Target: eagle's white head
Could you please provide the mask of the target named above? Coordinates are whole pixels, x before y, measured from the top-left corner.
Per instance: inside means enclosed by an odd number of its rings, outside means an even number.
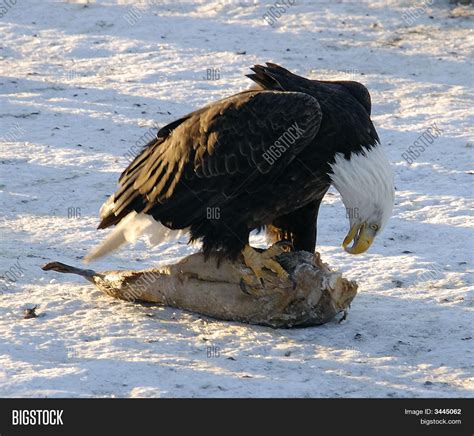
[[[352,153],[348,160],[341,154],[336,154],[334,162],[331,166],[332,170],[331,178],[334,186],[339,192],[346,209],[350,224],[350,229],[342,245],[347,252],[353,254],[363,253],[370,247],[376,235],[380,233],[386,224],[392,213],[394,202],[394,181],[393,172],[381,145],[377,144],[371,148],[358,153]],[[353,240],[353,246],[348,247]]]

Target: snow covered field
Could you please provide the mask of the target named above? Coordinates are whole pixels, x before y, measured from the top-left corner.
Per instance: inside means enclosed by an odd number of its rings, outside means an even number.
[[[0,396],[81,397],[184,397],[286,396],[319,397],[474,397],[474,325],[472,197],[473,192],[473,6],[455,7],[445,2],[296,0],[276,22],[267,14],[272,2],[216,0],[125,2],[68,2],[20,0],[0,11],[1,156],[0,161],[1,218],[0,283]],[[117,178],[139,138],[180,115],[249,86],[248,66],[270,60],[311,78],[358,80],[367,85],[372,95],[374,121],[396,172],[396,205],[393,218],[367,254],[354,257],[344,253],[340,245],[349,225],[337,191],[331,190],[320,212],[318,247],[324,260],[361,285],[346,322],[305,329],[281,330],[221,322],[172,309],[148,307],[113,300],[78,278],[40,270],[42,264],[56,260],[79,266],[81,257],[106,234],[97,230],[99,205],[115,190]],[[150,250],[143,241],[91,266],[96,270],[142,268],[172,262],[196,250],[183,240]],[[410,164],[402,155],[433,123],[442,133]],[[23,310],[36,306],[39,318],[23,319]],[[263,244],[263,236],[254,236],[253,244]]]

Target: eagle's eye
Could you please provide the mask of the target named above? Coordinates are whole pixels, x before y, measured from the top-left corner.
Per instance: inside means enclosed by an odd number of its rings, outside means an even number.
[[[370,227],[372,230],[377,231],[379,228],[380,227],[376,224],[371,224]]]

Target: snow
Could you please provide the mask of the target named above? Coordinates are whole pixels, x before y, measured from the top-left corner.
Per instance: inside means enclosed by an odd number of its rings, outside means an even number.
[[[361,2],[297,0],[272,27],[262,18],[273,2],[215,0],[128,2],[57,2],[23,0],[2,13],[1,70],[1,220],[0,281],[0,396],[41,397],[271,397],[473,397],[474,390],[472,254],[473,68],[472,6],[448,6],[448,1],[424,2],[414,15],[412,2],[382,1]],[[42,264],[56,260],[80,266],[80,259],[107,234],[96,230],[100,205],[114,191],[119,173],[127,164],[131,147],[156,124],[161,125],[198,107],[249,87],[248,66],[270,60],[311,78],[359,80],[368,86],[373,100],[373,118],[396,174],[396,203],[392,219],[368,253],[356,257],[346,254],[340,246],[349,225],[337,191],[330,191],[320,212],[318,248],[325,262],[338,267],[347,277],[358,281],[360,289],[346,321],[314,328],[281,330],[217,321],[177,310],[136,305],[111,299],[77,277],[41,271]],[[142,241],[92,265],[95,270],[144,268],[173,262],[198,249],[181,240],[150,250]],[[442,132],[411,165],[401,156],[434,123]],[[38,318],[23,319],[23,310],[37,305]],[[254,236],[253,244],[264,244],[263,236]]]

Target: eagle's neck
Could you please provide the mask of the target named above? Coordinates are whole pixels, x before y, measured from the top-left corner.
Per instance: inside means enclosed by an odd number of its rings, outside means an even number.
[[[337,153],[331,166],[332,174],[329,174],[335,188],[339,191],[351,222],[357,220],[364,220],[378,216],[384,225],[392,213],[394,198],[394,192],[393,171],[381,145],[377,144],[352,153],[347,160],[343,154]]]

